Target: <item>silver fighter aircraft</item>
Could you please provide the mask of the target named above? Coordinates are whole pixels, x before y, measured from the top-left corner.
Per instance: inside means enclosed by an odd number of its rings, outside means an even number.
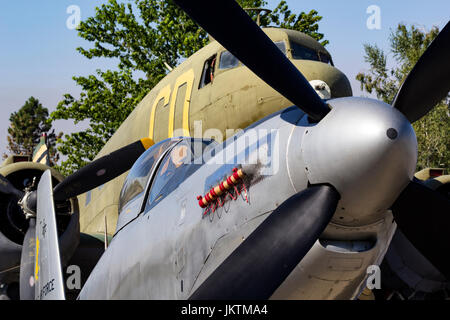
[[[177,4],[245,65],[296,105],[264,118],[221,144],[209,139],[182,137],[164,140],[145,151],[139,141],[95,161],[58,184],[52,190],[49,170],[45,173],[36,191],[19,191],[5,178],[1,178],[1,192],[17,197],[23,208],[37,223],[31,223],[25,239],[36,237],[36,264],[28,258],[34,241],[24,241],[21,271],[21,296],[42,299],[64,299],[64,294],[53,201],[68,199],[106,182],[131,169],[121,191],[118,223],[114,237],[82,288],[78,299],[349,299],[357,297],[366,285],[368,267],[381,264],[397,226],[404,235],[445,277],[450,278],[450,260],[445,256],[450,250],[450,204],[446,197],[426,187],[413,178],[417,155],[417,142],[411,123],[428,113],[434,105],[448,94],[450,83],[450,24],[445,27],[419,60],[403,84],[391,105],[371,99],[353,97],[322,100],[304,77],[234,1],[222,2],[175,0]]]

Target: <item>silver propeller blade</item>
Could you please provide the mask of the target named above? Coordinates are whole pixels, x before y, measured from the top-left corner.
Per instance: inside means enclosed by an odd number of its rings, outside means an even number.
[[[50,170],[46,170],[40,180],[37,191],[37,205],[36,228],[36,251],[35,290],[35,298],[39,300],[64,300],[65,296],[59,247],[55,213],[53,198],[53,194]]]

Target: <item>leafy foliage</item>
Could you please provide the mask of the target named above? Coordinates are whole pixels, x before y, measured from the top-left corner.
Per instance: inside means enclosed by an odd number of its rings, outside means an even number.
[[[369,73],[360,73],[355,77],[361,83],[361,89],[370,93],[375,92],[378,98],[389,104],[393,101],[398,90],[405,79],[420,57],[433,40],[439,33],[438,27],[433,27],[428,33],[413,26],[409,28],[400,23],[390,37],[390,50],[398,65],[390,70],[387,65],[387,55],[375,45],[364,44],[365,60],[370,66]],[[450,168],[450,153],[449,148],[450,136],[449,129],[450,125],[449,102],[449,96],[448,96],[424,117],[413,124],[418,143],[418,154],[417,171],[429,167],[435,167]]]
[[[117,61],[117,71],[105,71],[97,70],[97,74],[86,77],[77,77],[73,78],[83,91],[78,99],[67,93],[52,114],[52,119],[72,119],[77,123],[87,119],[91,127],[84,131],[67,135],[59,141],[59,151],[68,158],[57,168],[67,175],[81,167],[94,158],[105,143],[143,97],[174,67],[183,59],[188,57],[206,45],[209,40],[207,33],[202,29],[171,1],[151,0],[129,0],[125,1],[109,0],[96,9],[96,14],[81,23],[78,30],[80,36],[92,44],[90,48],[78,48],[77,50],[88,59],[99,58],[107,58]],[[324,44],[328,43],[318,31],[318,23],[322,18],[314,9],[308,13],[292,14],[285,1],[281,1],[273,12],[261,17],[261,26],[273,25],[305,32]],[[268,2],[261,0],[239,0],[239,4],[244,8],[264,7]],[[256,21],[258,12],[248,9],[249,15]]]
[[[316,10],[312,10],[308,13],[302,12],[297,15],[290,11],[286,1],[281,1],[274,11],[267,15],[266,19],[261,19],[261,26],[269,26],[270,23],[273,23],[277,26],[281,28],[296,30],[300,31],[309,35],[318,41],[325,47],[329,42],[328,40],[323,40],[324,34],[318,32],[319,28],[319,22],[322,18]]]
[[[47,142],[49,150],[50,162],[53,164],[59,160],[59,156],[56,150],[56,141],[62,136],[62,132],[58,135],[55,134],[54,130],[50,131],[51,127],[52,127],[51,122],[48,118],[49,114],[48,109],[43,107],[39,100],[31,96],[17,112],[12,113],[9,119],[11,123],[8,131],[7,142],[8,140],[7,150],[12,154],[32,156],[34,149],[39,142],[43,133],[47,133]],[[9,154],[3,154],[3,158],[7,158]]]

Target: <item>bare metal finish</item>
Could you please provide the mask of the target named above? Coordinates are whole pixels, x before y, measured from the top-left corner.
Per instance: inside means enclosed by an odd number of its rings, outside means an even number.
[[[302,134],[315,126],[308,123],[304,113],[295,108],[289,108],[270,117],[251,128],[275,135],[273,139],[262,139],[259,148],[252,148],[252,143],[243,144],[253,133],[249,128],[235,139],[224,143],[224,148],[187,179],[171,194],[150,210],[146,210],[124,227],[116,235],[90,276],[80,295],[79,299],[187,299],[213,272],[271,213],[281,203],[307,186],[307,174],[297,166],[304,163],[301,157],[302,145],[297,141]],[[376,222],[348,228],[330,222],[324,233],[326,239],[333,239],[334,247],[327,246],[319,239],[302,261],[274,294],[273,299],[329,299],[333,298],[350,299],[357,295],[366,278],[366,267],[381,262],[387,249],[395,227],[388,211],[384,210]],[[248,186],[248,203],[240,197],[204,217],[196,199],[197,195],[202,194],[222,179],[223,165],[220,161],[231,150],[247,152],[242,167],[253,175]],[[266,141],[274,157],[271,163],[273,171],[257,164],[249,164],[248,160],[265,150]],[[355,251],[336,250],[337,244],[347,248],[352,241],[366,241],[369,238],[372,244],[365,250]],[[219,177],[208,184],[208,177]],[[228,163],[229,170],[238,163]]]
[[[60,256],[59,255],[59,247],[56,221],[50,170],[46,170],[42,176],[37,189],[39,200],[37,203],[36,228],[36,264],[37,268],[34,273],[35,288],[35,298],[41,300],[64,300],[65,298]]]
[[[268,299],[355,299],[365,289],[369,269],[381,265],[398,226],[411,243],[445,276],[450,277],[450,265],[442,253],[450,251],[449,199],[412,179],[417,159],[417,142],[410,120],[426,113],[449,83],[443,82],[422,101],[415,85],[427,82],[438,64],[431,60],[433,56],[447,56],[448,26],[419,62],[398,95],[419,102],[391,106],[376,100],[352,97],[348,79],[333,66],[331,56],[313,41],[286,31],[280,39],[268,38],[233,0],[217,3],[176,0],[178,4],[223,45],[213,42],[185,61],[150,92],[106,144],[93,162],[62,181],[52,190],[50,170],[44,173],[34,198],[26,197],[27,203],[37,203],[36,290],[38,298],[64,299],[61,266],[53,198],[65,201],[89,190],[81,199],[83,231],[92,231],[107,240],[108,229],[115,234],[102,256],[96,256],[78,298],[83,299]],[[5,174],[1,181],[0,196],[15,195],[22,199],[22,191],[12,189],[14,180]],[[305,62],[294,53],[307,47],[316,58]],[[18,244],[23,242],[13,230],[3,228]],[[272,85],[269,91],[261,90],[261,79]],[[14,268],[17,257],[11,256],[11,263],[1,268]],[[35,231],[32,223],[25,240]],[[22,257],[30,257],[29,250],[23,250]],[[275,30],[267,30],[269,34],[282,34]],[[229,129],[247,128],[228,133]]]
[[[301,143],[305,165],[304,170],[311,184],[330,183],[338,190],[342,197],[332,222],[352,226],[357,226],[372,223],[380,219],[384,213],[392,204],[400,192],[410,181],[414,173],[417,156],[417,144],[415,134],[409,121],[397,110],[382,102],[370,99],[356,98],[341,98],[328,101],[333,110],[317,125],[306,130]],[[395,139],[388,138],[387,131],[392,128],[398,133]]]

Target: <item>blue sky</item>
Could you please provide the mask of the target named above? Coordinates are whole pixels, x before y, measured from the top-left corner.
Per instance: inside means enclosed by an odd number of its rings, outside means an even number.
[[[6,137],[10,114],[19,109],[30,96],[38,98],[51,112],[66,92],[78,97],[80,91],[72,79],[73,76],[93,74],[96,69],[108,69],[114,66],[113,62],[100,59],[88,60],[76,51],[77,46],[89,47],[89,43],[78,37],[76,30],[72,30],[67,27],[67,21],[72,14],[66,12],[70,5],[79,6],[82,20],[95,14],[95,8],[107,0],[2,0],[0,14],[0,155],[6,151]],[[364,62],[363,43],[375,43],[387,50],[390,31],[399,23],[414,24],[428,30],[435,25],[442,28],[450,18],[450,0],[411,1],[403,0],[390,1],[386,0],[332,0],[310,1],[288,0],[289,8],[296,13],[316,9],[323,18],[320,24],[320,30],[331,43],[326,47],[332,54],[336,66],[344,72],[351,81],[354,95],[362,95],[358,84],[354,79],[358,72],[366,70],[367,66]],[[380,7],[381,29],[368,30],[366,22],[370,15],[365,12],[371,4]],[[59,121],[54,125],[57,131],[69,132],[78,129],[69,121]],[[268,8],[273,10],[280,0],[269,0]]]

